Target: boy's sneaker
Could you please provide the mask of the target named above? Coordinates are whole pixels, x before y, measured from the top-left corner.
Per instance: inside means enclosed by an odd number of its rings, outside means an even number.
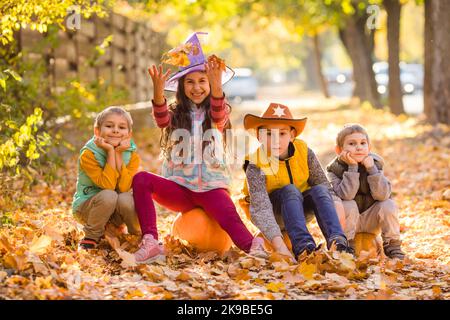
[[[356,253],[355,252],[353,248],[349,245],[349,243],[346,238],[339,236],[338,236],[331,241],[331,243],[330,248],[334,243],[336,247],[336,250],[339,252],[346,252],[352,254]]]
[[[136,264],[145,264],[153,262],[158,260],[163,261],[165,260],[165,256],[163,247],[158,242],[151,234],[147,234],[143,236],[139,249],[134,253]]]
[[[88,238],[85,238],[81,240],[79,244],[79,248],[86,250],[96,249],[98,244],[98,242],[92,239]]]
[[[301,250],[300,255],[303,251],[307,250],[306,251],[308,255],[317,250],[318,249],[315,244],[316,243],[310,242],[308,242],[304,248],[305,249]]]
[[[384,252],[387,257],[392,259],[396,258],[402,260],[405,258],[405,253],[402,251],[401,246],[401,240],[392,239],[389,241],[387,241],[383,243],[383,248]]]
[[[352,254],[355,255],[355,241],[354,239],[350,239],[349,241],[348,239],[348,251],[346,251]]]
[[[250,247],[249,255],[259,258],[263,258],[264,259],[268,258],[268,254],[264,248],[264,239],[263,239],[260,237],[254,237],[252,241],[251,248]]]

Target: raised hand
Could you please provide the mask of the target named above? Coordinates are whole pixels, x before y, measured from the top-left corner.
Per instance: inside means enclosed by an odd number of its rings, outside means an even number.
[[[223,96],[222,83],[222,74],[224,67],[224,61],[214,56],[209,58],[205,65],[205,70],[210,83],[211,89],[211,93],[213,97],[220,98]]]
[[[166,80],[169,78],[171,71],[169,68],[166,72],[163,72],[162,64],[161,66],[160,64],[158,68],[154,65],[151,66],[153,67],[148,68],[148,72],[151,78],[153,83],[154,93],[154,102],[159,105],[164,103],[165,102],[164,95],[164,88]]]

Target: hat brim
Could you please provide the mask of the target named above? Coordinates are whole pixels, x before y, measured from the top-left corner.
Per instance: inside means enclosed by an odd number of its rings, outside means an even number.
[[[306,124],[307,118],[295,119],[288,119],[264,118],[256,116],[251,114],[247,114],[244,118],[244,126],[245,130],[253,130],[251,129],[257,130],[257,128],[265,125],[276,124],[284,124],[288,125],[292,127],[296,130],[296,136],[300,135],[303,131]]]
[[[205,67],[203,63],[201,64],[195,65],[183,70],[178,72],[166,81],[164,90],[169,91],[173,91],[173,92],[177,91],[178,84],[178,80],[186,74],[198,71],[205,71]],[[230,67],[226,66],[226,68],[224,72],[222,72],[222,85],[223,85],[232,79],[235,73]]]

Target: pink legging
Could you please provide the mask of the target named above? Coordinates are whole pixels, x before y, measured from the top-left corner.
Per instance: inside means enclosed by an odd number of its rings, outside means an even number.
[[[156,239],[158,239],[155,204],[153,200],[172,211],[185,212],[197,207],[203,208],[205,212],[218,222],[219,224],[230,236],[235,245],[245,252],[249,252],[252,243],[253,237],[242,221],[229,195],[225,189],[218,189],[202,192],[195,192],[172,181],[158,175],[147,172],[139,172],[134,177],[132,185],[136,211],[140,222],[142,234],[151,234]]]

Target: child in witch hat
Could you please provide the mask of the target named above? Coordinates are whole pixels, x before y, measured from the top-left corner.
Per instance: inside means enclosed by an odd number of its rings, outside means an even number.
[[[230,236],[237,247],[250,254],[261,256],[265,255],[262,239],[253,237],[242,221],[228,192],[229,182],[229,175],[225,161],[215,151],[222,148],[226,129],[230,128],[229,114],[231,109],[225,99],[222,85],[233,77],[234,72],[215,56],[211,59],[205,59],[198,37],[199,33],[193,33],[183,45],[168,52],[166,62],[180,66],[179,71],[169,79],[170,71],[164,72],[161,66],[157,67],[153,65],[149,70],[154,85],[153,114],[158,126],[163,129],[161,143],[164,160],[161,176],[148,172],[139,172],[133,179],[133,194],[142,231],[143,239],[140,248],[135,254],[136,262],[146,263],[163,256],[163,251],[157,240],[158,236],[154,201],[172,211],[186,212],[199,206],[217,222]],[[176,91],[176,101],[168,106],[163,90]],[[215,141],[203,141],[204,135],[209,130]],[[188,146],[180,151],[180,146]],[[196,159],[200,150],[201,155]],[[182,141],[178,140],[181,135]]]
[[[246,158],[244,169],[246,173],[246,179],[243,190],[246,199],[250,205],[250,214],[252,221],[272,244],[275,250],[283,254],[291,256],[282,238],[281,228],[285,228],[292,244],[292,249],[296,259],[303,251],[312,252],[317,248],[315,241],[307,229],[305,213],[308,208],[313,210],[329,249],[334,243],[338,251],[350,251],[347,240],[338,219],[331,193],[331,187],[321,166],[316,156],[303,140],[297,138],[302,132],[306,123],[306,118],[294,119],[288,107],[272,102],[262,116],[247,114],[244,119],[244,127],[256,135],[261,145],[255,152]]]

